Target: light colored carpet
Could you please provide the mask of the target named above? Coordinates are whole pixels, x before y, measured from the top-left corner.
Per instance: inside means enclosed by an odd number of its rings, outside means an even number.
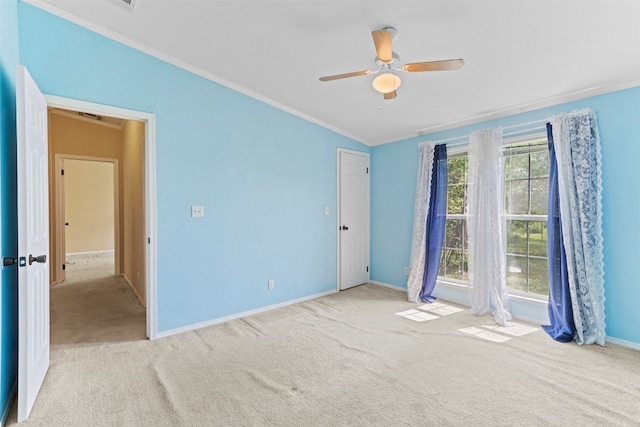
[[[67,264],[66,279],[63,283],[55,285],[51,290],[51,330],[52,362],[59,345],[63,346],[67,345],[146,340],[146,311],[123,278],[113,276],[113,252],[84,255],[73,255],[66,258],[74,264]]]
[[[606,348],[555,343],[535,325],[521,325],[525,334],[533,326],[535,331],[518,337],[494,329],[490,317],[479,318],[449,305],[450,312],[428,321],[408,310],[431,314],[406,301],[404,293],[370,284],[311,301],[151,342],[144,340],[143,312],[134,296],[117,279],[99,286],[111,288],[118,297],[90,289],[81,297],[62,285],[51,290],[56,316],[52,321],[52,364],[27,425],[42,426],[384,426],[509,425],[520,426],[573,425],[639,425],[640,416],[640,353],[613,345]],[[100,294],[107,300],[80,311],[79,306]],[[468,328],[509,338],[500,343],[486,338]],[[9,425],[15,424],[15,410],[10,416]],[[109,306],[113,314],[104,314]]]
[[[100,252],[84,254],[70,254],[66,256],[65,263],[65,280],[63,283],[68,285],[70,284],[88,281],[113,276],[114,272],[114,251]]]

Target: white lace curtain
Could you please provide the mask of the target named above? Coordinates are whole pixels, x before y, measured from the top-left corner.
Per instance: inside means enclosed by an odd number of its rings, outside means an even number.
[[[407,284],[407,291],[408,301],[413,302],[419,302],[423,279],[426,252],[424,243],[426,236],[426,217],[427,217],[431,191],[431,181],[434,158],[434,153],[435,143],[427,141],[419,144],[419,154],[418,158],[419,164],[417,177],[414,216],[413,232],[410,257],[410,272]]]
[[[568,281],[576,333],[575,341],[579,344],[605,344],[604,274],[602,223],[602,204],[601,200],[602,184],[600,143],[595,114],[592,110],[587,109],[554,116],[551,121],[554,143],[558,166],[558,181],[561,223],[567,262]]]
[[[469,135],[469,164],[467,212],[469,289],[469,299],[472,314],[480,316],[490,311],[492,304],[494,320],[501,326],[508,326],[511,316],[508,306],[508,294],[506,284],[506,225],[504,217],[504,162],[502,142],[502,128],[478,130]]]

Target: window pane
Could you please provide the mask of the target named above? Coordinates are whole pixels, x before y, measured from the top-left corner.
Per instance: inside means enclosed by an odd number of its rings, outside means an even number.
[[[447,191],[447,214],[464,214],[464,207],[465,203],[464,196],[465,188],[462,184],[460,185],[452,185],[448,186]]]
[[[467,243],[466,220],[456,220],[446,220],[445,241],[439,271],[440,276],[466,281],[468,272],[467,250],[466,249]]]
[[[531,171],[530,173],[532,178],[537,177],[547,177],[549,174],[549,155],[547,150],[539,151],[531,154]]]
[[[544,178],[537,178],[531,180],[531,214],[538,215],[547,215],[548,195],[548,178],[546,177]]]
[[[441,255],[440,263],[439,267],[438,276],[446,276],[446,261],[445,263],[447,253],[447,249],[443,248]]]
[[[529,221],[529,255],[536,256],[547,257],[547,223],[543,221]]]
[[[450,249],[445,249],[444,256],[441,265],[441,272],[444,266],[444,273],[441,275],[451,278],[461,280],[466,280],[466,257],[462,250]]]
[[[512,254],[518,254],[527,255],[527,221],[507,221],[507,253]]]
[[[529,258],[529,292],[547,296],[549,292],[547,259],[543,259]]]
[[[464,214],[465,204],[466,185],[467,173],[467,156],[459,156],[455,157],[449,158],[447,162],[448,173],[447,184],[447,214]]]
[[[506,156],[505,161],[506,168],[505,175],[507,180],[518,179],[525,179],[529,177],[529,153],[525,154],[522,154]]]
[[[529,214],[529,195],[528,180],[518,180],[516,181],[506,181],[506,196],[505,207],[508,214]]]
[[[462,250],[463,246],[464,238],[464,229],[462,225],[463,220],[446,220],[445,241],[445,247],[449,248],[453,248]]]
[[[448,159],[447,166],[448,180],[448,184],[464,184],[466,180],[466,172],[467,156],[460,156],[458,157],[453,157]]]
[[[527,258],[518,256],[507,256],[507,287],[513,289],[527,291]]]

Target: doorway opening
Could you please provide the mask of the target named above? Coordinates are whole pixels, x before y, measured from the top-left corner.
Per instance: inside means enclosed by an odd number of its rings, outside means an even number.
[[[89,301],[88,296],[103,293],[107,283],[118,288],[117,293],[128,295],[128,314],[137,303],[136,316],[146,323],[139,332],[143,338],[155,339],[157,334],[156,309],[155,182],[155,117],[150,114],[52,96],[45,96],[48,104],[49,132],[50,253],[51,257],[50,271],[52,292],[77,282],[92,284],[94,290],[85,289],[77,292],[82,296],[78,302]],[[105,313],[112,325],[118,323],[112,313]],[[124,339],[134,339],[131,334]],[[99,304],[95,301],[86,304]]]
[[[56,174],[59,178],[59,184],[56,190],[58,209],[57,222],[60,231],[58,244],[60,251],[64,256],[62,268],[62,278],[64,283],[77,282],[85,282],[92,279],[113,276],[120,271],[120,266],[115,263],[120,260],[118,159],[96,158],[55,154]]]

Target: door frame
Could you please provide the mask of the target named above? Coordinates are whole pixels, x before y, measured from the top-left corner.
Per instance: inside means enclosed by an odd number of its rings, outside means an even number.
[[[145,221],[145,229],[147,241],[145,253],[145,274],[146,329],[147,337],[151,340],[158,338],[157,309],[157,216],[156,183],[156,120],[154,114],[140,111],[132,110],[57,96],[44,94],[48,107],[87,112],[92,114],[108,116],[124,119],[141,121],[145,123],[144,161]]]
[[[65,244],[66,240],[65,215],[65,193],[63,183],[62,185],[63,177],[61,172],[64,160],[75,160],[108,163],[113,164],[113,185],[114,199],[113,203],[114,213],[114,275],[120,275],[120,237],[119,233],[120,229],[119,206],[119,184],[118,180],[119,172],[119,168],[118,159],[88,156],[57,153],[54,160],[55,176],[55,215],[58,220],[54,225],[57,238],[55,256],[50,257],[56,261],[55,267],[55,278],[58,279],[63,276],[63,265],[66,260],[66,249]]]
[[[364,156],[368,159],[369,169],[371,168],[370,161],[370,153],[366,152],[341,148],[337,148],[336,161],[336,174],[337,178],[336,183],[337,184],[336,191],[336,235],[337,257],[337,272],[336,289],[339,293],[341,290],[341,241],[340,237],[341,217],[341,195],[340,191],[341,187],[341,167],[340,158],[342,153]],[[369,225],[367,229],[367,239],[370,247],[371,238],[370,234],[371,214],[370,210],[371,202],[370,196],[371,180],[371,170],[367,176],[368,181],[367,190],[368,194],[367,194],[369,217]],[[370,260],[371,252],[369,246],[367,264],[370,266]],[[370,281],[370,267],[367,275],[367,281]]]

